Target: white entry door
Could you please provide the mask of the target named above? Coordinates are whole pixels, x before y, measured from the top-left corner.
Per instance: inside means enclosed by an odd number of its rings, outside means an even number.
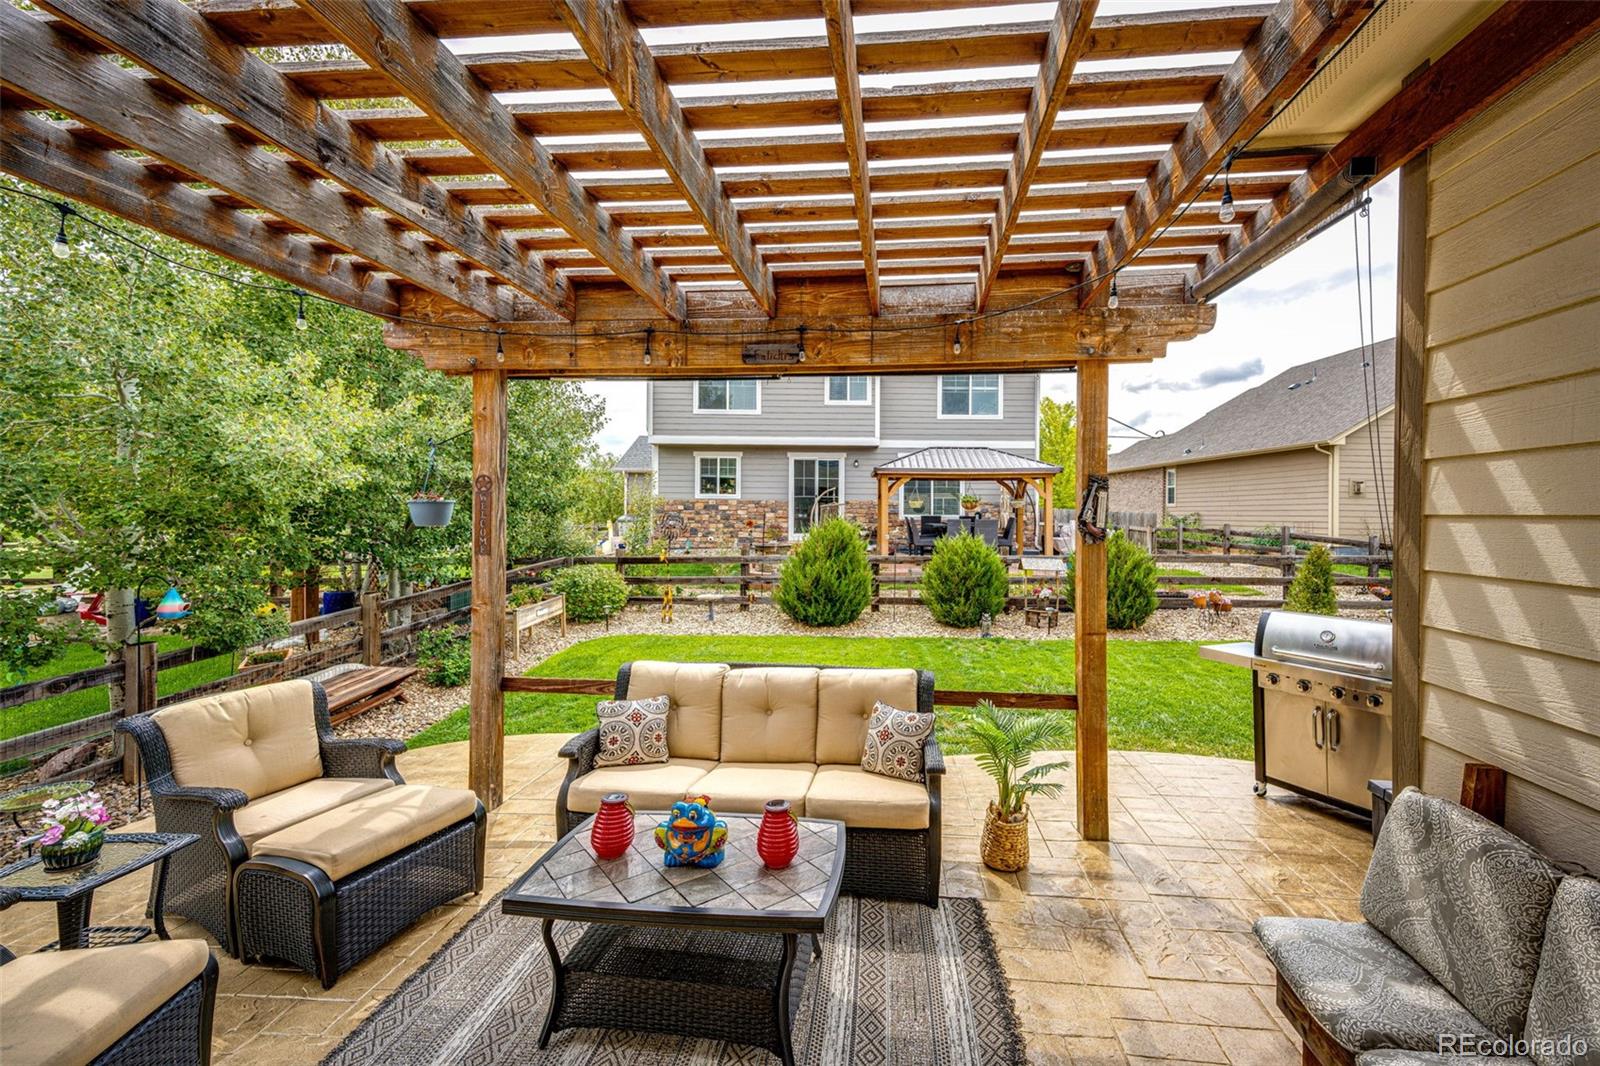
[[[790,532],[794,535],[803,535],[815,521],[843,511],[841,475],[842,461],[839,457],[807,457],[791,457],[790,492]]]

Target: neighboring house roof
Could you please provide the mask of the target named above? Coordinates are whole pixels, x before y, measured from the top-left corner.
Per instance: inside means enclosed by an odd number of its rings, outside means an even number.
[[[633,441],[613,467],[614,472],[628,473],[653,471],[653,448],[647,435],[640,435]]]
[[[966,475],[1009,475],[1030,476],[1060,474],[1062,467],[990,447],[951,447],[939,446],[921,449],[876,466],[873,472],[890,474],[958,477]]]
[[[1140,441],[1108,458],[1111,472],[1212,460],[1233,455],[1293,449],[1333,441],[1394,404],[1394,341],[1390,339],[1370,347],[1378,391],[1375,404],[1363,372],[1363,350],[1358,348],[1296,366],[1224,403],[1172,434]]]

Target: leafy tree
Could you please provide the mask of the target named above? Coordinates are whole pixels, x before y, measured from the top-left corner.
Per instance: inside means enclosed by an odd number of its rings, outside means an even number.
[[[839,626],[854,622],[871,602],[872,576],[865,543],[857,527],[843,517],[833,516],[813,526],[801,543],[783,564],[774,600],[786,615],[803,624],[813,626]]]
[[[1295,574],[1285,594],[1285,607],[1293,611],[1329,615],[1338,614],[1333,565],[1333,556],[1326,545],[1318,544],[1312,546],[1305,556],[1297,565]]]
[[[614,567],[602,565],[586,565],[560,569],[549,582],[551,591],[565,596],[565,608],[568,619],[575,622],[589,622],[602,621],[618,613],[626,606],[628,587]]]
[[[966,532],[954,537],[940,537],[923,571],[922,596],[935,620],[946,625],[967,628],[978,626],[984,613],[996,618],[1005,608],[1009,589],[1007,569],[997,552],[982,539]]]
[[[1156,568],[1152,556],[1141,547],[1126,538],[1122,530],[1112,532],[1107,541],[1107,624],[1110,629],[1135,629],[1144,623],[1157,609],[1159,602],[1157,594]]]
[[[603,525],[623,515],[623,475],[613,469],[617,458],[597,449],[591,449],[584,456],[579,466],[573,486],[574,494],[572,517],[575,521],[596,525]]]
[[[1074,495],[1076,451],[1076,405],[1069,401],[1057,401],[1049,397],[1043,397],[1040,404],[1039,425],[1039,459],[1062,467],[1062,474],[1058,476],[1058,498],[1060,498],[1059,486],[1066,486],[1065,496],[1070,501]]]

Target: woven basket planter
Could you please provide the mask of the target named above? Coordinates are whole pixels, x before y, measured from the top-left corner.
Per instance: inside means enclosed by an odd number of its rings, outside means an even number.
[[[1013,872],[1025,868],[1029,861],[1029,851],[1027,807],[1023,808],[1023,820],[1014,823],[1001,821],[996,804],[991,803],[988,808],[981,838],[981,856],[985,865],[993,869],[1005,872]]]

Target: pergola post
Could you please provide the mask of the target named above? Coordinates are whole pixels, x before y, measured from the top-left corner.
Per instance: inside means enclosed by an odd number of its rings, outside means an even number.
[[[1077,812],[1080,835],[1086,840],[1109,840],[1106,649],[1107,622],[1106,544],[1086,542],[1080,525],[1076,537],[1074,629],[1077,712]],[[1096,360],[1081,362],[1077,369],[1077,485],[1080,496],[1091,474],[1104,475],[1107,468],[1108,438],[1108,363]]]
[[[1051,556],[1055,554],[1053,519],[1053,497],[1054,475],[1042,479],[1043,488],[1041,496],[1041,548],[1043,556]]]
[[[889,492],[887,479],[880,476],[875,478],[877,493],[878,551],[880,555],[890,555],[891,540],[888,523],[889,515]]]
[[[472,375],[472,424],[473,448],[472,511],[471,693],[469,735],[469,785],[488,809],[496,809],[503,799],[504,740],[504,698],[501,687],[504,671],[504,619],[506,607],[506,511],[508,378],[502,371],[476,369]]]

